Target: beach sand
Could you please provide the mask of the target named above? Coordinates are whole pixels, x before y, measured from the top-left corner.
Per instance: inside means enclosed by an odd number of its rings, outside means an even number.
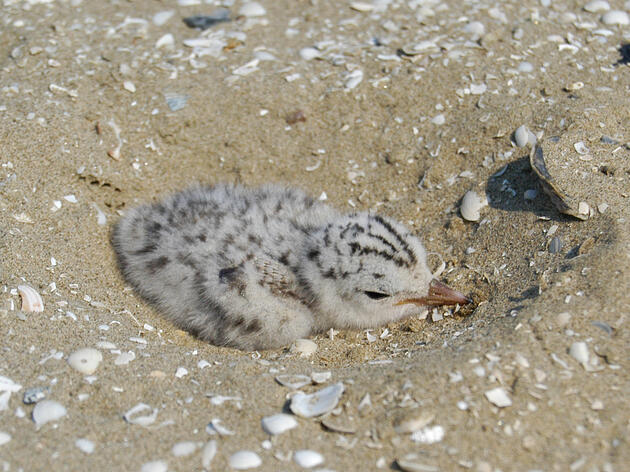
[[[241,449],[255,451],[263,462],[255,471],[302,470],[291,457],[296,450],[312,449],[325,458],[321,470],[623,471],[630,465],[630,374],[628,321],[630,316],[630,135],[630,73],[627,54],[630,26],[607,23],[630,12],[629,2],[610,1],[618,16],[584,10],[581,2],[524,0],[520,2],[385,2],[262,1],[259,6],[229,1],[230,19],[203,32],[186,27],[182,18],[217,11],[218,5],[143,1],[127,2],[5,1],[0,38],[0,377],[0,470],[58,470],[202,470],[203,447],[214,439],[218,450],[208,470],[227,470],[230,456]],[[344,211],[372,209],[406,223],[424,242],[442,281],[473,296],[476,303],[455,313],[447,308],[372,331],[315,336],[318,350],[306,359],[287,349],[251,353],[211,346],[177,329],[133,293],[120,277],[108,236],[112,225],[126,209],[198,182],[209,184],[228,181],[252,185],[274,182],[300,187]],[[330,381],[300,388],[308,394],[339,381],[346,387],[338,406],[322,420],[347,431],[329,430],[320,419],[299,418],[296,429],[270,438],[261,427],[261,418],[287,410],[291,390],[275,381],[278,375],[331,372]],[[586,221],[559,213],[529,165],[529,147],[515,147],[513,133],[522,124],[537,136],[556,186],[591,209]],[[67,415],[38,427],[22,395],[32,387],[46,387],[48,398],[66,407]],[[80,374],[66,363],[68,355],[83,347],[99,348],[104,359],[92,375]],[[470,189],[489,199],[478,222],[464,221],[459,212],[461,198]],[[43,296],[44,312],[23,313],[17,286],[30,285]],[[124,421],[123,414],[142,402],[158,415],[147,427]],[[217,418],[232,434],[213,434],[206,426]]]

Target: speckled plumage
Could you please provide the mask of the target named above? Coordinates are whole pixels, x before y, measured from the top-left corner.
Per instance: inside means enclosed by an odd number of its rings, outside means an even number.
[[[115,226],[112,238],[122,273],[137,292],[179,326],[214,344],[252,350],[285,346],[296,339],[333,328],[370,328],[420,312],[419,305],[465,302],[465,297],[455,291],[432,298],[432,275],[425,262],[425,251],[420,241],[401,224],[388,218],[366,213],[345,215],[295,189],[269,185],[257,188],[219,184],[213,187],[195,187],[168,197],[160,202],[131,209]]]

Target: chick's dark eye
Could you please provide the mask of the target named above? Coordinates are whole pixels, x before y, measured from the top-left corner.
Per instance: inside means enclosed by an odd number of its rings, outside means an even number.
[[[390,295],[384,293],[371,291],[364,291],[364,294],[370,298],[371,299],[375,300],[379,300],[385,298],[386,298]]]

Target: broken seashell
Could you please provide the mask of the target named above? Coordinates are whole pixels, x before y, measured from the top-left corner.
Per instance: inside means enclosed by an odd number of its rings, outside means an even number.
[[[139,403],[122,415],[124,420],[131,424],[137,424],[145,427],[150,425],[154,423],[157,417],[158,412],[157,408],[153,409],[148,405],[144,403]],[[143,416],[139,416],[138,413],[146,410],[152,411],[147,415]]]
[[[299,353],[301,357],[308,357],[316,351],[318,347],[316,343],[308,339],[297,339],[291,346],[290,351],[295,353]]]
[[[298,416],[309,418],[313,417],[320,416],[333,410],[337,405],[345,389],[344,384],[340,382],[322,389],[312,394],[306,394],[302,392],[297,392],[291,399],[290,410]]]
[[[547,168],[543,154],[542,148],[539,144],[532,148],[530,155],[530,165],[541,181],[543,189],[550,198],[552,202],[560,212],[570,215],[582,220],[588,219],[589,215],[589,211],[584,212],[585,206],[573,198],[560,189],[554,179],[550,174]]]
[[[512,405],[512,401],[503,387],[498,387],[485,392],[485,396],[489,402],[500,408],[508,407]]]
[[[44,304],[42,299],[39,293],[33,288],[27,285],[19,285],[17,288],[19,293],[22,300],[22,304],[21,309],[24,312],[43,312],[44,308]]]
[[[227,427],[223,426],[222,421],[218,418],[214,418],[206,427],[206,432],[211,435],[218,434],[221,436],[225,436],[234,435],[235,432],[228,429]]]
[[[311,378],[305,375],[295,374],[281,374],[283,375],[278,375],[275,379],[279,384],[288,387],[292,389],[297,389],[302,387],[311,383]]]

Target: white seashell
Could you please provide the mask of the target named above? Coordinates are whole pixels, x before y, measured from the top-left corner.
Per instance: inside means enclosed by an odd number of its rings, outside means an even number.
[[[184,367],[181,367],[181,366],[177,368],[175,374],[176,378],[181,378],[188,374],[188,370]]]
[[[422,428],[411,435],[410,438],[412,441],[423,444],[433,444],[441,441],[444,437],[445,432],[443,427],[439,425],[434,426]]]
[[[332,374],[329,370],[325,372],[312,372],[311,374],[311,378],[314,384],[321,384],[326,382],[332,378]]]
[[[439,126],[444,124],[446,120],[444,114],[437,114],[431,121],[431,123]]]
[[[1,431],[0,432],[0,446],[1,446],[7,443],[11,440],[11,435],[8,433]]]
[[[471,84],[470,87],[470,93],[473,95],[480,95],[486,92],[487,90],[487,85],[483,83],[479,84]]]
[[[283,375],[278,375],[275,379],[278,383],[284,386],[288,387],[292,389],[297,389],[302,387],[311,383],[311,378],[307,376],[298,374],[281,374]]]
[[[589,352],[587,344],[584,342],[574,342],[570,347],[569,354],[580,363],[584,366],[586,366],[589,360]]]
[[[90,348],[83,348],[74,352],[68,357],[67,361],[70,366],[81,373],[87,375],[89,375],[95,372],[103,358],[102,353],[96,349]]]
[[[11,394],[11,392],[5,391],[0,394],[0,411],[3,411],[8,410],[9,406],[9,401]]]
[[[0,392],[4,392],[6,391],[11,392],[15,392],[19,391],[22,387],[23,386],[14,382],[14,381],[7,377],[0,375]]]
[[[528,144],[529,140],[529,129],[524,125],[520,125],[514,133],[515,144],[519,147],[524,147]]]
[[[144,403],[139,403],[122,415],[124,420],[131,424],[137,424],[141,426],[148,426],[154,423],[157,417],[158,412],[157,408],[153,409],[148,405]],[[138,413],[146,410],[152,411],[147,415],[143,416],[139,416]]]
[[[310,340],[306,339],[297,339],[290,347],[291,352],[299,353],[301,357],[307,357],[311,355],[316,351],[318,347],[316,343]]]
[[[529,62],[523,61],[525,62],[520,63],[518,67],[518,71],[524,73],[528,73],[533,72],[534,68],[534,66]]]
[[[32,417],[37,426],[40,426],[51,421],[55,421],[63,417],[67,414],[66,408],[58,402],[51,400],[43,400],[38,402],[32,412]]]
[[[152,461],[145,463],[141,466],[140,472],[168,472],[168,464],[164,461]]]
[[[630,24],[630,17],[626,12],[618,10],[609,11],[602,16],[601,20],[604,24],[609,25],[626,25]]]
[[[297,421],[293,416],[281,413],[271,416],[265,417],[261,420],[261,424],[264,431],[268,434],[273,435],[277,435],[285,432],[296,427],[298,425]]]
[[[195,452],[199,445],[198,443],[190,441],[177,442],[179,443],[174,444],[171,450],[172,454],[176,457],[184,457],[189,455]]]
[[[485,34],[485,28],[484,24],[478,21],[474,21],[469,23],[464,27],[464,31],[473,35],[474,38],[479,38]]]
[[[217,444],[216,440],[210,440],[204,445],[202,452],[202,467],[205,469],[209,469],[212,461],[216,454],[217,450]]]
[[[578,214],[583,215],[588,215],[590,211],[590,207],[589,207],[588,203],[581,201],[578,205]]]
[[[420,457],[417,453],[406,454],[403,458],[396,459],[396,464],[402,471],[407,472],[439,472],[440,469],[438,467],[426,464],[419,462]]]
[[[116,365],[126,365],[128,364],[136,358],[134,351],[127,351],[129,352],[124,352],[118,355],[114,361],[115,366]]]
[[[319,453],[315,451],[311,450],[296,450],[293,456],[294,461],[301,467],[306,468],[311,468],[321,464],[324,462],[324,457]]]
[[[229,466],[234,469],[241,470],[255,468],[261,465],[262,461],[259,456],[255,452],[246,450],[242,450],[233,454],[229,459]]]
[[[19,285],[17,288],[22,301],[21,311],[26,312],[43,312],[44,308],[44,304],[42,299],[39,293],[33,288],[27,285]]]
[[[348,74],[345,81],[344,86],[347,90],[351,90],[355,88],[360,84],[363,79],[364,74],[361,69],[356,69]]]
[[[222,425],[222,421],[218,418],[214,418],[206,427],[206,432],[211,435],[218,434],[224,436],[234,435],[235,433]]]
[[[405,419],[399,423],[395,425],[394,430],[398,433],[413,433],[418,431],[432,422],[435,416],[433,413],[424,412],[417,416],[410,418]]]
[[[584,5],[583,9],[588,12],[593,13],[608,11],[610,10],[610,6],[608,2],[604,0],[593,0]]]
[[[484,199],[482,200],[476,192],[471,190],[466,193],[463,198],[461,203],[460,212],[463,218],[468,221],[479,221],[480,217],[480,211],[483,207],[487,205],[487,201]]]
[[[256,2],[250,2],[246,3],[239,9],[238,14],[246,17],[255,17],[262,16],[266,14],[266,10],[263,6]]]
[[[574,148],[578,154],[583,155],[587,154],[589,153],[589,149],[585,144],[585,143],[581,141],[579,142],[574,143]]]
[[[160,48],[165,48],[163,47],[169,48],[173,47],[175,43],[174,37],[171,33],[167,33],[159,38],[156,42],[155,44],[155,48],[159,49]]]
[[[353,2],[350,4],[350,8],[356,11],[361,12],[369,12],[373,10],[374,10],[375,6],[372,4],[364,2]]]
[[[339,382],[318,391],[312,394],[305,394],[302,392],[297,392],[291,399],[290,408],[293,413],[299,416],[308,418],[322,415],[331,411],[337,406],[339,400],[345,389],[343,383]]]
[[[436,45],[434,41],[429,40],[425,40],[413,44],[407,45],[402,48],[403,52],[408,55],[417,55],[424,52],[434,52],[438,50],[438,46]]]
[[[172,18],[176,11],[172,10],[168,10],[166,11],[162,11],[155,14],[152,19],[153,23],[157,26],[161,26],[165,24],[171,18]]]
[[[311,47],[306,47],[302,49],[301,49],[299,53],[301,58],[308,61],[320,57],[320,51],[315,48]]]
[[[82,438],[75,440],[75,446],[83,452],[87,454],[91,454],[94,450],[95,448],[95,444],[91,441],[87,439],[83,438]]]
[[[512,401],[505,390],[501,387],[497,387],[497,388],[487,391],[484,394],[488,401],[489,401],[496,406],[501,408],[510,406],[512,405]]]

